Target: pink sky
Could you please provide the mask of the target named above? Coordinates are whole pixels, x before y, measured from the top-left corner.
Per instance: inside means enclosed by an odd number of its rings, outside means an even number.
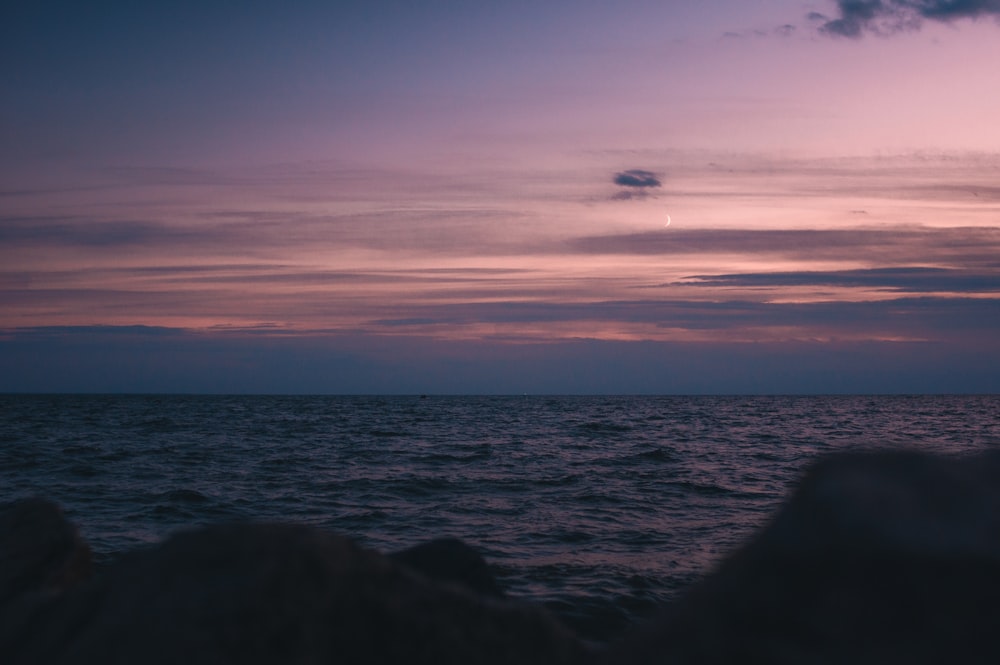
[[[31,374],[31,355],[57,348],[70,369],[85,359],[65,350],[74,336],[140,325],[189,340],[225,339],[274,340],[276,359],[294,348],[359,359],[399,355],[396,384],[362,363],[355,376],[326,387],[332,391],[493,391],[497,360],[544,348],[567,359],[549,370],[570,377],[580,343],[651,345],[645,351],[716,348],[738,360],[760,350],[791,369],[800,361],[761,345],[799,345],[834,368],[846,345],[926,345],[911,353],[915,389],[933,390],[936,368],[919,381],[921,357],[936,348],[928,367],[947,367],[951,352],[1000,373],[1000,148],[1000,28],[989,6],[977,16],[917,16],[885,1],[879,24],[854,24],[836,2],[636,3],[495,7],[473,3],[410,11],[375,3],[333,10],[304,2],[279,15],[256,10],[233,16],[215,7],[140,10],[124,5],[74,20],[71,7],[27,9],[6,29],[2,75],[13,102],[4,109],[0,167],[0,366],[9,368],[0,390],[144,388],[161,384],[72,382]],[[419,383],[421,363],[444,362],[464,348],[467,384]],[[856,382],[801,380],[801,390],[886,390],[858,374]],[[106,340],[98,345],[122,377],[135,358]],[[192,369],[179,389],[219,391]],[[787,384],[724,382],[717,385],[767,393]],[[634,170],[658,185],[623,186],[614,179]],[[705,390],[694,378],[661,386],[668,391]],[[632,369],[606,384],[606,390],[627,391]],[[968,390],[999,389],[1000,383],[975,379]],[[278,389],[251,366],[261,382],[249,391]],[[636,391],[657,390],[655,382],[635,379]],[[550,389],[573,393],[571,377]],[[323,383],[305,382],[302,389],[324,391]],[[171,353],[146,341],[150,355]]]

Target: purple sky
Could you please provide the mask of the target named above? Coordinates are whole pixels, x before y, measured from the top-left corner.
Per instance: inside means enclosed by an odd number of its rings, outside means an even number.
[[[4,13],[0,41],[0,391],[411,393],[765,393],[1000,392],[1000,2],[944,0],[625,2],[225,3],[29,3]]]

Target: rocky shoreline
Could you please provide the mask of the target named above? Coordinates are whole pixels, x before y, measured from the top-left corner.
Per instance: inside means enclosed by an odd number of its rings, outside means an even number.
[[[1000,662],[1000,644],[995,637],[1000,626],[1000,453],[960,458],[893,452],[841,454],[815,464],[771,522],[660,615],[607,649],[592,648],[542,608],[507,597],[480,555],[458,540],[437,540],[388,556],[366,549],[346,538],[306,526],[272,523],[215,525],[175,534],[154,548],[132,553],[94,575],[88,546],[55,504],[40,498],[0,505],[0,662],[10,665],[113,663],[339,663],[881,663]]]

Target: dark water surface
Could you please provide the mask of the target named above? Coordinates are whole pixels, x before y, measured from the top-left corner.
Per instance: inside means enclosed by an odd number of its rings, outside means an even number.
[[[855,447],[906,447],[958,455],[1000,446],[1000,396],[666,397],[279,397],[257,396],[8,396],[0,396],[0,501],[41,494],[62,504],[102,562],[192,524],[252,518],[304,522],[349,535],[380,551],[394,551],[438,536],[456,536],[480,549],[497,570],[502,584],[513,594],[546,604],[591,638],[604,639],[671,598],[761,525],[789,492],[803,467],[823,454]]]

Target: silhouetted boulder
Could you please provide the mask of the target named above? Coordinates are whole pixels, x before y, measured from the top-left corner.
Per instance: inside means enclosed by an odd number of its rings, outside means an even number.
[[[390,555],[393,560],[410,568],[436,581],[455,583],[483,595],[501,598],[504,594],[485,559],[474,549],[458,539],[450,538],[442,538],[433,540]]]
[[[303,526],[267,524],[219,526],[178,534],[154,549],[125,557],[88,585],[58,597],[9,643],[11,647],[0,659],[6,665],[117,663],[251,664],[454,663],[572,663],[584,654],[580,641],[541,609],[477,596],[452,585],[440,585],[346,539]]]
[[[89,577],[91,570],[90,550],[56,504],[43,499],[29,499],[6,504],[0,507],[0,609],[19,597],[28,594],[47,594],[56,593]]]
[[[843,454],[819,463],[805,477],[789,503],[781,509],[773,522],[670,608],[666,613],[608,653],[608,663],[821,663],[1000,663],[1000,453],[959,460],[912,453]]]

